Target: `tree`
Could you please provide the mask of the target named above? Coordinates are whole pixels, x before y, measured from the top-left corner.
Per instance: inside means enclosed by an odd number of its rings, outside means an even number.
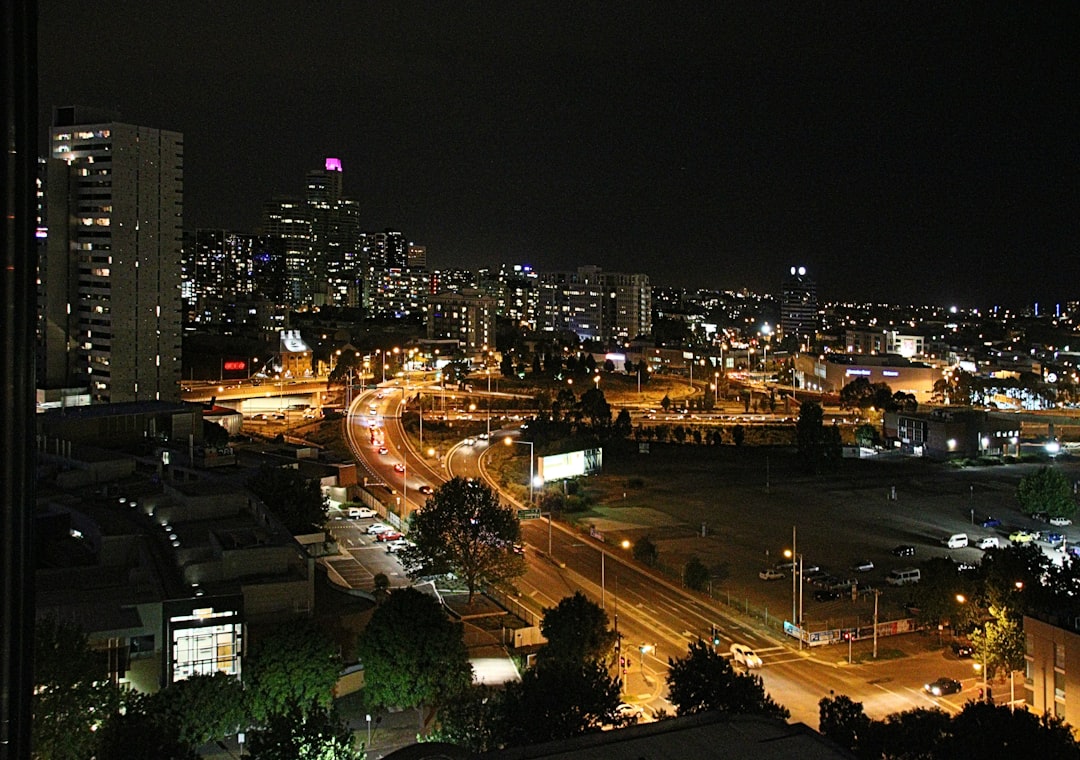
[[[660,403],[661,406],[665,413],[668,412],[671,406],[672,402],[669,396],[665,394]]]
[[[872,424],[862,424],[856,429],[855,434],[856,443],[861,447],[868,448],[872,447],[877,436],[877,429]]]
[[[318,480],[304,478],[298,470],[286,467],[263,466],[247,483],[248,488],[277,516],[288,530],[295,535],[310,533],[321,528],[326,523],[328,508],[328,498],[322,494]]]
[[[385,602],[377,608],[358,642],[358,654],[365,667],[365,700],[373,706],[386,707],[420,708],[426,705],[438,705],[467,688],[471,681],[472,671],[460,626],[451,621],[435,599],[411,587],[394,590]]]
[[[247,667],[248,690],[251,713],[256,720],[263,720],[270,716],[292,710],[298,706],[305,709],[311,706],[329,707],[332,701],[332,692],[340,671],[341,661],[336,644],[319,628],[307,620],[301,619],[282,623],[253,646]]]
[[[980,660],[986,664],[988,677],[993,677],[1000,673],[1007,673],[1024,668],[1025,640],[1022,624],[1022,617],[1007,608],[989,605],[990,619],[984,623],[983,627],[972,632],[970,637]]]
[[[865,737],[871,722],[864,712],[862,702],[855,702],[845,695],[838,695],[833,698],[822,698],[819,702],[819,732],[842,747],[855,751]]]
[[[766,694],[760,677],[749,673],[741,674],[734,671],[729,660],[719,655],[709,643],[699,640],[689,644],[687,657],[672,661],[669,657],[669,672],[667,676],[669,698],[680,716],[706,711],[718,711],[739,714],[759,714],[786,720],[790,714],[788,710],[775,702]]]
[[[239,678],[220,672],[213,675],[195,675],[169,685],[153,696],[145,709],[162,718],[162,723],[173,728],[178,739],[190,746],[194,747],[235,734],[249,723],[249,716],[245,691]]]
[[[686,587],[696,591],[701,591],[707,589],[710,578],[710,572],[707,566],[696,556],[691,556],[687,561],[683,573],[683,582]]]
[[[401,552],[402,563],[410,577],[443,574],[452,570],[467,583],[470,603],[477,588],[484,582],[495,583],[521,575],[524,571],[524,560],[511,549],[520,540],[520,525],[513,510],[502,506],[497,495],[486,484],[457,477],[440,486],[421,508],[412,515],[410,537],[416,545]]]
[[[592,428],[597,431],[604,430],[611,426],[612,416],[610,407],[602,391],[595,386],[583,393],[579,405],[583,416],[587,418]]]
[[[737,447],[741,447],[745,439],[745,428],[741,425],[736,424],[731,429],[731,435],[733,444]]]
[[[821,405],[813,401],[805,401],[801,404],[799,417],[796,423],[796,437],[799,456],[805,471],[816,474],[821,471],[827,463],[834,462],[840,458],[839,430],[835,425],[828,429],[824,427],[824,415]]]
[[[253,760],[359,760],[364,754],[356,750],[353,733],[346,723],[321,704],[293,705],[287,711],[269,716],[264,725],[251,731],[249,743],[250,755]]]
[[[429,740],[451,743],[466,750],[475,755],[499,749],[504,742],[503,733],[505,707],[503,690],[484,684],[476,684],[471,686],[441,707],[438,716],[438,723],[429,735]]]
[[[107,717],[119,711],[122,695],[109,681],[107,663],[102,653],[91,650],[86,636],[77,625],[45,618],[38,622],[35,629],[34,691],[32,697],[32,744],[34,757],[50,760],[80,760],[91,755],[95,739],[94,731]]]
[[[538,652],[538,659],[542,661],[555,659],[575,663],[602,662],[612,652],[616,639],[616,633],[608,628],[608,617],[601,608],[578,591],[572,596],[563,598],[556,607],[546,609],[539,628],[548,642]]]
[[[644,536],[635,543],[632,551],[634,559],[651,567],[655,566],[658,562],[659,556],[658,548],[649,536]]]
[[[609,675],[605,666],[596,662],[577,664],[561,661],[549,661],[525,672],[520,682],[507,684],[505,695],[505,713],[502,733],[508,746],[519,746],[568,738],[605,725],[622,723],[617,713],[621,690],[619,681]]]
[[[1017,497],[1022,511],[1029,515],[1042,510],[1052,517],[1072,517],[1076,510],[1068,478],[1058,469],[1044,466],[1035,472],[1024,475],[1017,488]]]
[[[626,408],[620,410],[615,420],[612,432],[614,437],[620,440],[624,440],[631,437],[632,431],[632,422],[630,414]]]
[[[178,727],[170,722],[167,717],[155,711],[152,704],[154,698],[134,693],[128,696],[124,712],[118,712],[108,716],[96,733],[96,750],[94,757],[104,760],[123,758],[127,760],[198,760],[200,756],[195,750],[193,742],[181,740]]]

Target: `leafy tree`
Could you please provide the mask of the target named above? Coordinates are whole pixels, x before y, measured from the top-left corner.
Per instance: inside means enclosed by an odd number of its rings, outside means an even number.
[[[32,744],[34,757],[50,760],[81,760],[91,755],[95,739],[94,731],[106,717],[115,713],[120,709],[122,695],[109,681],[106,661],[102,654],[91,650],[86,635],[74,624],[46,619],[38,622],[35,631],[34,691],[32,697]]]
[[[318,480],[304,478],[297,469],[263,466],[247,483],[248,488],[278,517],[289,531],[295,535],[309,533],[325,525],[329,504],[326,496],[322,494]]]
[[[858,426],[855,432],[855,439],[857,444],[862,447],[867,448],[872,447],[877,437],[877,431],[876,427],[870,424],[863,424]]]
[[[950,727],[950,715],[937,708],[927,709],[918,709],[890,715],[883,721],[871,721],[867,731],[866,741],[860,744],[858,755],[864,758],[913,758],[924,758],[931,760],[939,756],[937,752],[947,737]],[[952,756],[941,754],[943,760]]]
[[[419,709],[425,705],[437,705],[465,690],[471,681],[471,669],[460,626],[451,621],[436,599],[410,587],[394,590],[384,603],[377,608],[358,642],[358,654],[365,667],[365,699],[372,705],[380,707],[396,706]]]
[[[1022,624],[1022,617],[1011,609],[990,605],[989,612],[991,617],[981,628],[972,632],[970,636],[978,657],[986,664],[988,677],[993,677],[999,673],[1006,673],[1023,668],[1025,662],[1024,651],[1025,640]]]
[[[321,704],[292,705],[284,712],[270,715],[264,724],[250,732],[249,749],[252,760],[358,760],[363,757],[363,752],[356,749],[353,733],[346,723]]]
[[[608,617],[601,608],[578,591],[572,596],[563,598],[556,607],[545,610],[539,629],[548,641],[537,654],[540,661],[555,660],[577,663],[602,662],[612,652],[616,639],[616,633],[608,628]]]
[[[525,672],[520,682],[507,684],[505,695],[505,713],[502,733],[508,746],[519,746],[567,738],[597,729],[606,724],[619,724],[623,722],[617,715],[621,689],[619,681],[609,675],[605,666],[596,662],[577,664],[561,661],[550,661]]]
[[[521,575],[524,571],[524,560],[512,551],[513,544],[520,540],[520,525],[513,510],[502,506],[497,495],[486,484],[457,477],[443,484],[412,517],[410,537],[416,545],[401,552],[401,558],[409,577],[443,574],[453,569],[468,585],[470,603],[477,588],[484,582],[494,583]]]
[[[842,408],[849,409],[867,408],[873,404],[872,400],[874,393],[870,381],[865,377],[857,377],[857,378],[843,386],[839,394],[839,401]]]
[[[731,435],[733,444],[737,447],[741,447],[745,439],[745,428],[741,425],[736,424],[731,429]]]
[[[1047,714],[1038,716],[1025,710],[1012,711],[1006,706],[997,706],[984,702],[968,702],[960,713],[952,719],[951,732],[937,749],[937,757],[961,760],[977,760],[1004,755],[1020,755],[1036,758],[1080,758],[1080,748],[1069,727],[1059,719]]]
[[[683,572],[683,582],[686,587],[696,591],[701,591],[707,589],[710,578],[710,572],[707,566],[696,556],[691,556],[686,563]]]
[[[644,536],[635,543],[632,550],[633,558],[651,567],[656,565],[659,559],[659,553],[656,545],[649,536]]]
[[[96,751],[94,756],[103,760],[122,757],[126,760],[198,760],[199,756],[192,742],[180,740],[178,727],[170,722],[167,717],[154,710],[152,697],[134,693],[128,696],[125,712],[114,713],[107,718],[96,733]]]
[[[336,644],[319,628],[310,621],[302,619],[285,622],[254,644],[247,666],[248,693],[252,715],[257,720],[292,710],[298,706],[306,709],[311,706],[329,707],[332,701],[332,692],[340,671],[341,661]]]
[[[1022,510],[1026,515],[1045,510],[1051,517],[1072,517],[1076,509],[1072,496],[1071,486],[1066,476],[1058,469],[1044,466],[1035,472],[1024,475],[1017,488],[1017,496]]]
[[[944,557],[935,557],[921,563],[922,581],[909,588],[909,597],[919,609],[918,619],[922,622],[933,627],[946,622],[962,629],[962,621],[969,621],[978,617],[978,612],[975,608],[974,595],[980,586],[977,579],[968,574],[961,574],[956,565],[951,559]],[[958,594],[973,602],[968,604],[957,603]]]
[[[671,406],[672,402],[669,396],[665,394],[660,403],[661,406],[665,413],[668,412]]]
[[[871,722],[864,712],[862,702],[855,702],[845,695],[838,695],[832,698],[822,698],[819,703],[819,731],[838,745],[854,751],[865,738]]]
[[[213,675],[196,675],[169,685],[152,697],[146,709],[161,718],[163,723],[174,728],[178,740],[194,747],[235,734],[246,726],[249,718],[244,687],[238,678],[220,672]]]
[[[918,403],[914,394],[898,391],[893,394],[891,401],[885,408],[889,411],[897,411],[905,413],[914,413],[918,407]]]
[[[676,660],[669,659],[669,672],[667,676],[669,698],[680,716],[706,711],[718,711],[736,714],[759,714],[786,720],[790,715],[788,710],[775,702],[765,693],[761,677],[749,673],[741,674],[734,671],[729,660],[716,653],[711,644],[698,640],[689,645],[687,657]]]
[[[612,432],[614,437],[621,440],[630,438],[632,431],[632,423],[630,413],[626,408],[620,410],[615,420]]]
[[[591,426],[594,430],[603,430],[611,426],[612,420],[611,408],[606,400],[603,391],[595,387],[589,389],[582,395],[579,406],[584,417],[588,419]]]
[[[438,723],[428,738],[432,741],[448,742],[475,754],[496,750],[502,746],[505,707],[503,690],[484,684],[472,685],[441,707],[438,716]]]
[[[796,436],[799,457],[805,470],[815,474],[822,471],[827,464],[837,461],[840,457],[839,429],[834,426],[827,430],[824,425],[824,415],[821,405],[813,401],[805,401],[801,404],[799,417],[796,423]]]
[[[504,352],[500,364],[500,371],[503,377],[509,378],[514,376],[514,369],[513,358],[510,352]]]

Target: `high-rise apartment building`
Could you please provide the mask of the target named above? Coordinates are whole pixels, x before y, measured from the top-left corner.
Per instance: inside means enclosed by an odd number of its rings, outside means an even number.
[[[427,334],[429,340],[456,340],[460,349],[468,355],[480,353],[495,345],[495,325],[496,303],[494,298],[474,289],[465,289],[460,292],[442,292],[434,295],[430,298],[427,316]]]
[[[818,331],[820,322],[816,283],[807,274],[805,267],[790,267],[789,276],[783,281],[780,308],[780,327],[783,337],[795,336],[801,346],[811,345]]]
[[[51,132],[46,187],[48,238],[42,266],[42,376],[38,381],[43,388],[87,387],[92,401],[103,402],[179,399],[181,372],[181,268],[183,204],[183,139],[181,133],[116,122],[110,115],[74,107],[56,108]]]
[[[573,272],[552,272],[540,274],[540,290],[538,328],[545,330],[571,330],[583,340],[597,340],[612,346],[624,344],[642,335],[650,335],[652,330],[651,317],[652,308],[651,285],[647,275],[605,272],[594,266],[584,266]]]
[[[202,228],[184,233],[183,278],[181,287],[185,325],[196,325],[227,330],[230,325],[249,324],[253,322],[247,315],[284,312],[284,264],[279,240],[224,230]],[[281,325],[274,319],[264,329],[277,329]]]

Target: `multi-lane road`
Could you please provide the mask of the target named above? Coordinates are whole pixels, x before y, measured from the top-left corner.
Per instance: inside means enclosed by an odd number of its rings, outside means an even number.
[[[792,712],[792,718],[816,727],[818,723],[818,701],[831,693],[843,694],[863,703],[868,715],[879,718],[893,712],[934,705],[950,711],[958,710],[967,699],[974,697],[979,685],[968,661],[946,659],[939,650],[898,659],[848,664],[838,647],[799,651],[797,643],[648,572],[626,558],[626,551],[543,519],[523,521],[522,535],[527,547],[527,573],[516,582],[524,601],[537,613],[579,590],[602,605],[619,630],[622,655],[629,660],[624,676],[625,689],[634,700],[672,712],[665,698],[668,660],[686,656],[688,645],[699,638],[708,639],[715,625],[720,641],[717,650],[726,653],[733,642],[748,645],[761,656],[765,666],[759,671],[768,692]],[[355,400],[347,426],[354,452],[370,480],[387,484],[398,499],[403,493],[408,511],[418,508],[426,497],[419,488],[434,487],[450,476],[483,478],[487,442],[452,447],[444,460],[434,465],[428,457],[418,456],[409,448],[398,414],[402,394],[398,388],[363,394]],[[961,693],[935,699],[922,692],[922,684],[942,676],[958,677],[966,687]],[[348,552],[363,552],[371,540],[357,534]],[[492,440],[520,432],[515,429],[493,433]]]

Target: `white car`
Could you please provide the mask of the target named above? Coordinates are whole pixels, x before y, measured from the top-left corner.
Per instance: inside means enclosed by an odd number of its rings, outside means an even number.
[[[740,664],[749,669],[762,667],[763,663],[762,659],[757,655],[747,646],[740,644],[732,644],[730,648],[730,653],[732,658],[736,663]]]
[[[1054,517],[1049,520],[1049,524],[1053,526],[1063,527],[1068,526],[1072,524],[1072,520],[1068,518],[1064,517]]]
[[[363,519],[376,517],[378,513],[374,510],[366,507],[355,508],[357,507],[352,507],[348,509],[348,517],[354,519]]]
[[[759,572],[759,578],[768,581],[781,579],[785,577],[785,573],[774,569],[768,568]]]
[[[393,530],[393,529],[388,526],[381,523],[374,523],[367,527],[366,533],[369,535],[375,535]]]
[[[397,553],[399,550],[412,547],[414,544],[410,541],[406,539],[396,539],[396,540],[388,542],[386,546],[386,551],[389,553]]]
[[[994,548],[1000,548],[1001,546],[1000,540],[995,536],[990,537],[985,537],[979,540],[976,545],[976,548],[983,550]]]

